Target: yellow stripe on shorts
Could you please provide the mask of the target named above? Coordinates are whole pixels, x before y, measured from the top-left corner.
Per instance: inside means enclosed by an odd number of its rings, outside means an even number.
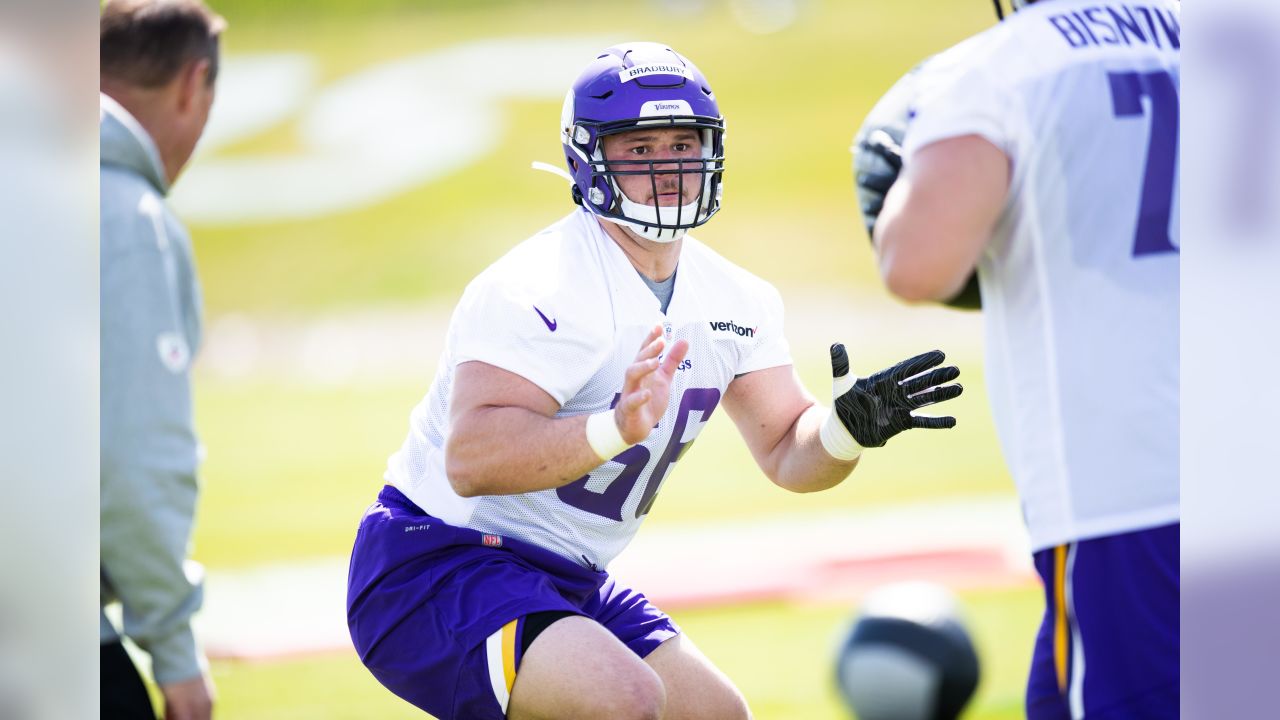
[[[517,619],[510,622],[502,628],[502,649],[503,669],[507,690],[509,694],[513,686],[516,674],[515,653]]]
[[[1068,658],[1068,623],[1065,587],[1066,573],[1067,544],[1054,547],[1054,616],[1055,620],[1054,637],[1054,659],[1059,689],[1065,693],[1067,684]]]
[[[515,638],[518,619],[510,622],[489,636],[485,642],[486,661],[489,679],[494,695],[503,713],[507,712],[511,691],[515,678]]]

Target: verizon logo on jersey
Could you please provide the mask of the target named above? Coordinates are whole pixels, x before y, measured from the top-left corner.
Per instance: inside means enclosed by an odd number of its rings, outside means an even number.
[[[726,331],[731,332],[743,337],[753,337],[759,328],[746,328],[738,325],[732,321],[710,321],[709,323],[711,330]]]

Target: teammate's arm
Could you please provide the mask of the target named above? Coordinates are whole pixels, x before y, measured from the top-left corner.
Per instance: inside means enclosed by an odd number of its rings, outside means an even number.
[[[605,461],[587,440],[588,416],[554,418],[560,406],[551,395],[524,377],[481,361],[462,362],[456,369],[450,406],[451,430],[446,446],[446,473],[455,492],[463,496],[516,494],[558,487],[578,479]],[[621,397],[607,421],[614,423],[622,442],[630,445],[643,441],[667,409],[672,377],[688,351],[687,341],[677,341],[661,359],[664,348],[661,327],[654,327],[626,372]]]
[[[988,140],[974,134],[934,142],[916,151],[888,193],[876,224],[874,234],[881,275],[889,290],[906,301],[947,301],[961,292],[974,269],[1005,205],[1010,179],[1010,164],[1006,155]]]

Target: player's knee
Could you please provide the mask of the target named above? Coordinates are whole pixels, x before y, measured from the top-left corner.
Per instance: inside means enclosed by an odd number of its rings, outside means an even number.
[[[697,713],[698,717],[714,718],[718,720],[751,720],[752,716],[746,701],[740,692],[733,686],[727,684],[717,689],[707,688],[706,694],[699,700],[702,709]]]
[[[609,699],[609,706],[605,711],[603,716],[620,720],[660,720],[665,713],[666,701],[666,692],[662,682],[658,675],[644,665],[623,678]]]
[[[752,716],[746,701],[740,692],[738,692],[735,688],[725,703],[725,711],[722,716],[727,719],[740,720],[752,720]]]

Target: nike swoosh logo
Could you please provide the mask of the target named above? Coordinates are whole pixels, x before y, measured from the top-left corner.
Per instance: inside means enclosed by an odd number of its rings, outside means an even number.
[[[539,309],[535,306],[533,306],[535,311],[543,321],[551,332],[554,332],[557,328],[557,321],[553,319],[548,319],[546,315]]]

